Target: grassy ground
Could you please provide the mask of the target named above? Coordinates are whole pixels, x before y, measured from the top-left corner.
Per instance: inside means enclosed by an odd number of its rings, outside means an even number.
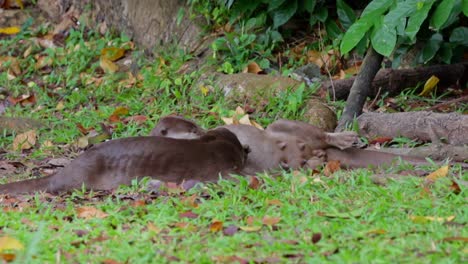
[[[14,197],[0,196],[0,261],[15,258],[18,263],[143,263],[183,262],[204,263],[212,262],[307,263],[335,262],[340,263],[460,263],[467,260],[467,211],[465,186],[458,190],[452,180],[468,180],[468,175],[458,168],[452,168],[448,176],[429,186],[423,178],[407,177],[390,180],[384,185],[374,184],[375,172],[371,170],[339,171],[330,176],[320,172],[283,172],[277,179],[265,174],[252,179],[240,179],[238,183],[222,181],[219,185],[209,185],[184,192],[173,186],[164,187],[157,193],[148,193],[143,183],[109,192],[88,193],[80,191],[56,197],[43,194]],[[9,91],[12,98],[34,95],[34,102],[8,105],[2,116],[33,117],[46,125],[36,130],[37,142],[30,150],[14,151],[12,145],[18,133],[4,133],[0,139],[1,160],[22,163],[7,177],[0,178],[1,183],[7,182],[18,176],[27,177],[38,173],[33,168],[52,157],[74,156],[79,148],[74,145],[83,135],[77,124],[103,135],[101,122],[107,130],[111,129],[113,138],[147,134],[159,117],[172,113],[188,116],[208,128],[222,123],[220,117],[232,115],[235,106],[215,91],[205,94],[190,88],[200,73],[180,73],[190,55],[174,51],[161,53],[151,60],[143,58],[138,50],[132,50],[128,39],[104,37],[84,30],[73,30],[64,47],[43,48],[35,44],[33,38],[38,32],[24,30],[20,35],[0,39],[0,55],[16,57],[22,72],[12,79],[5,65],[0,73],[0,85]],[[126,49],[126,57],[139,66],[141,79],[133,80],[128,74],[131,69],[105,74],[100,67],[100,51],[110,46]],[[281,103],[269,113],[253,113],[252,118],[266,125],[276,117],[300,118],[300,114],[285,116],[287,104]],[[111,115],[121,111],[120,119],[133,116],[146,116],[145,122],[111,122]],[[409,168],[392,168],[379,172],[389,174]],[[37,65],[42,56],[51,61],[45,66]],[[436,170],[435,166],[426,171]]]

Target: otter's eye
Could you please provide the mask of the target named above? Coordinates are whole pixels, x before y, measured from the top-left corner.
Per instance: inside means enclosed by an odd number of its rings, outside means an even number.
[[[307,159],[306,161],[305,159],[301,161],[300,166],[303,167],[307,164]]]
[[[163,129],[160,131],[163,136],[166,136],[167,134],[167,130],[165,129]]]

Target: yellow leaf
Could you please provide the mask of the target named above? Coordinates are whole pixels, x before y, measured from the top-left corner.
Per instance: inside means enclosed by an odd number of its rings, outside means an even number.
[[[21,74],[21,70],[20,68],[18,59],[14,57],[10,56],[0,56],[0,69],[5,66],[8,65],[8,68],[11,69],[14,74],[15,75],[17,76]]]
[[[245,115],[245,112],[243,108],[239,106],[237,106],[235,111],[236,115]]]
[[[264,129],[261,125],[254,121],[251,121],[251,124],[255,127],[261,130],[265,130]]]
[[[125,50],[121,48],[112,47],[108,47],[101,50],[101,58],[103,58],[107,59],[111,61],[115,61],[123,57],[125,52]]]
[[[201,85],[200,88],[201,94],[202,92],[203,96],[207,96],[208,92],[209,92],[209,88],[205,87],[207,86]]]
[[[447,165],[445,165],[435,171],[431,173],[427,176],[425,177],[426,181],[434,181],[440,178],[443,178],[447,176],[448,174],[449,166]]]
[[[3,236],[5,237],[0,237],[0,252],[8,250],[23,250],[24,248],[23,244],[21,242],[14,238],[7,236]]]
[[[230,125],[234,123],[234,119],[233,118],[223,117],[221,118],[226,125]]]
[[[100,62],[100,67],[107,73],[116,73],[114,72],[118,71],[119,67],[114,63],[111,60],[101,57]]]
[[[53,62],[51,58],[46,56],[39,56],[35,65],[35,69],[37,70],[43,68],[47,66],[51,66]]]
[[[239,119],[239,124],[250,125],[252,125],[250,119],[249,120],[249,115],[245,115]]]
[[[4,34],[11,35],[16,34],[20,32],[20,28],[15,26],[14,27],[10,27],[0,28],[0,34]]]
[[[22,1],[23,0],[15,0],[17,4],[20,8],[20,9],[24,9],[24,5]]]
[[[240,226],[239,228],[244,231],[249,232],[254,232],[258,231],[263,227],[261,226]]]
[[[426,82],[424,86],[423,91],[418,95],[421,96],[426,96],[430,94],[434,89],[434,87],[438,84],[439,80],[440,79],[433,75],[426,81]]]
[[[409,217],[414,223],[418,223],[437,222],[449,222],[454,220],[455,218],[455,216],[442,217],[424,216],[409,216]]]
[[[30,130],[28,131],[17,135],[13,141],[13,149],[15,150],[19,150],[30,149],[36,142],[36,131],[34,130]]]
[[[117,107],[112,114],[113,115],[119,116],[128,115],[129,111],[130,110],[126,107]]]
[[[56,110],[63,110],[65,106],[64,107],[64,102],[63,101],[59,101],[57,105],[56,106]]]
[[[262,71],[262,70],[259,65],[256,62],[252,62],[248,64],[246,68],[245,68],[243,72],[246,73],[252,73],[257,74]]]

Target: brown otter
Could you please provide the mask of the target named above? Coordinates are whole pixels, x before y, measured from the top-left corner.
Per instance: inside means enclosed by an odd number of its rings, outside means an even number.
[[[324,163],[328,160],[339,160],[342,167],[347,169],[354,168],[365,168],[370,165],[375,166],[389,165],[395,162],[399,158],[410,163],[415,165],[428,164],[426,160],[422,158],[409,156],[391,154],[368,150],[361,149],[352,147],[353,144],[358,141],[358,135],[354,132],[328,133],[319,128],[304,122],[281,119],[270,124],[266,129],[267,133],[274,134],[281,134],[295,136],[306,142],[306,155],[313,157],[307,163],[308,166],[313,168]]]
[[[56,193],[80,188],[84,185],[87,189],[100,190],[112,189],[124,184],[130,184],[133,179],[148,176],[163,181],[180,182],[184,180],[217,181],[220,174],[227,177],[231,173],[239,173],[244,166],[247,155],[243,147],[235,135],[227,129],[219,129],[211,130],[198,139],[176,139],[152,136],[146,137],[136,137],[117,139],[102,143],[89,149],[56,174],[37,179],[33,179],[0,185],[0,193],[28,193],[38,191],[44,191]]]
[[[221,127],[228,129],[236,135],[242,145],[247,145],[250,150],[244,169],[242,170],[242,174],[249,175],[278,168],[289,169],[296,169],[305,165],[309,157],[304,155],[305,143],[294,137],[285,136],[280,134],[268,135],[264,131],[252,126],[239,124],[240,125],[226,125]],[[150,135],[172,137],[189,136],[194,135],[189,131],[196,131],[199,133],[204,130],[194,122],[178,116],[169,116],[161,119],[163,122],[158,123],[155,128],[151,131]]]
[[[358,137],[357,133],[348,131],[347,132],[333,133],[328,133],[317,127],[304,122],[284,119],[280,119],[270,124],[266,129],[266,132],[271,135],[295,136],[306,142],[308,147],[313,150],[324,149],[331,147],[342,149],[350,148],[354,143],[358,142]]]
[[[155,128],[151,131],[150,136],[167,136],[171,138],[182,139],[192,139],[201,137],[205,133],[204,130],[192,121],[179,116],[168,116],[161,118]]]

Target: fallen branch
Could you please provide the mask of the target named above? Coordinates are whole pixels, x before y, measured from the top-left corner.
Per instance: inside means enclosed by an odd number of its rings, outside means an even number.
[[[357,119],[359,124],[360,134],[368,138],[385,137],[396,137],[400,136],[418,140],[425,142],[431,141],[435,143],[443,142],[454,145],[468,144],[468,116],[454,113],[437,113],[423,111],[419,112],[413,112],[393,113],[389,114],[385,113],[367,113],[363,114]]]
[[[462,87],[466,84],[468,73],[468,62],[449,65],[437,65],[425,67],[421,67],[412,69],[383,69],[378,72],[373,81],[368,96],[374,98],[377,94],[380,87],[382,89],[381,93],[388,92],[390,96],[398,94],[404,89],[410,87],[414,87],[418,85],[418,83],[424,82],[433,75],[437,76],[440,80],[440,85],[445,86],[453,85],[459,82]],[[337,99],[343,100],[347,98],[356,76],[350,78],[341,80],[327,81],[322,83],[322,89],[326,89],[331,95],[333,87]]]

